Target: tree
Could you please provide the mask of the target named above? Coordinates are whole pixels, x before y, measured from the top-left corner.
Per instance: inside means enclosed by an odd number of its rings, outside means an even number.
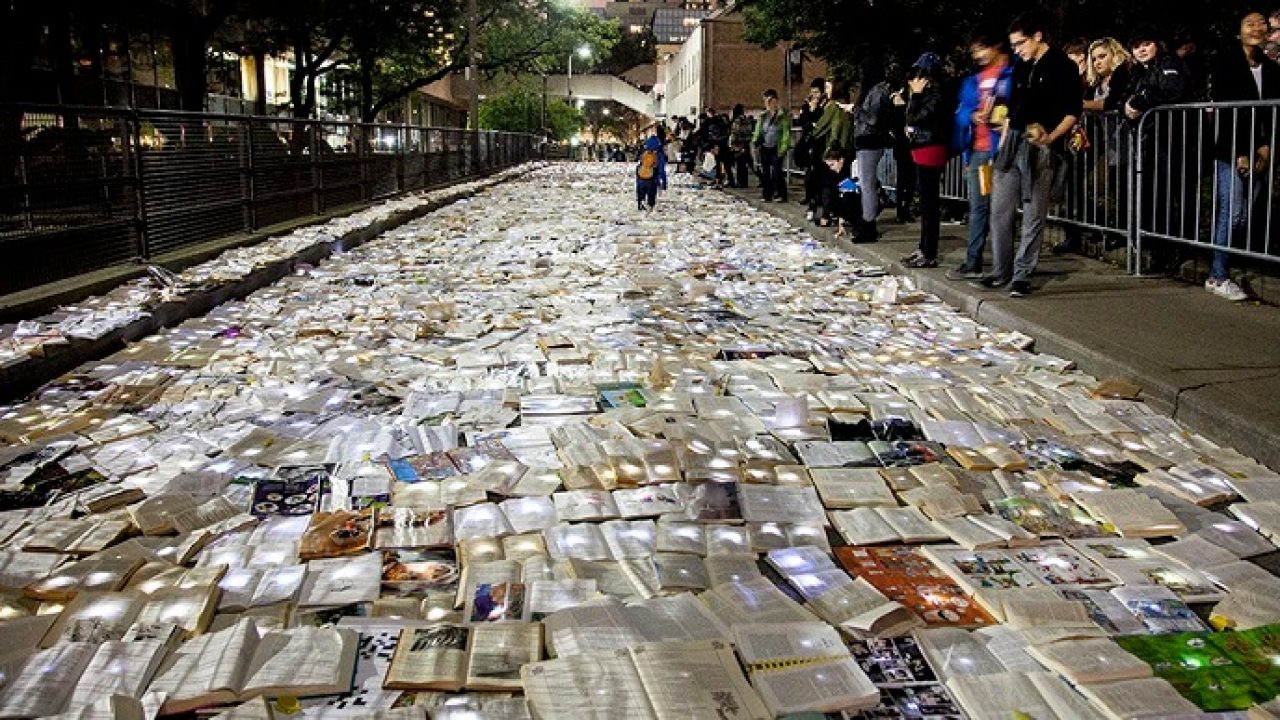
[[[540,89],[523,82],[486,98],[479,105],[479,126],[484,129],[541,134],[542,110],[543,97]],[[566,140],[578,131],[582,123],[582,114],[573,106],[559,98],[548,98],[546,106],[547,132],[552,140]]]
[[[981,26],[1003,29],[1016,14],[1035,7],[1047,13],[1058,42],[1078,35],[1093,38],[1113,35],[1122,39],[1139,23],[1156,21],[1168,31],[1176,27],[1205,29],[1213,26],[1221,36],[1224,18],[1231,24],[1230,12],[1219,4],[1170,3],[1165,0],[1130,0],[1122,4],[1107,0],[1049,0],[1031,6],[1021,0],[987,0],[982,3],[954,3],[943,0],[828,0],[819,3],[806,0],[740,0],[747,40],[766,48],[789,42],[826,61],[834,72],[854,82],[882,68],[892,73],[909,65],[919,53],[929,49],[951,59],[956,70],[967,70],[969,66],[965,44],[966,34]]]
[[[425,86],[468,67],[465,0],[437,0],[433,2],[374,0],[346,0],[347,53],[355,63],[360,92],[362,120],[373,120],[379,112]],[[478,0],[479,70],[490,77],[500,72],[540,72],[584,43],[606,53],[617,40],[616,25],[604,22],[588,12],[550,0],[524,0],[515,4],[507,0]]]
[[[643,33],[637,34],[623,33],[611,50],[597,66],[597,70],[601,72],[616,75],[621,75],[636,66],[655,63],[657,40],[650,28]]]

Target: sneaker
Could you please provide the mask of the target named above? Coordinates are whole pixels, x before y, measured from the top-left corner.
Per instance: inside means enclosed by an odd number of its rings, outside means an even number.
[[[1211,278],[1205,281],[1205,289],[1214,294],[1231,301],[1236,302],[1245,300],[1249,297],[1231,278],[1218,280]]]
[[[944,276],[947,280],[979,280],[983,278],[983,274],[981,270],[971,269],[962,264],[957,268],[947,271]]]
[[[988,276],[984,276],[972,285],[983,289],[992,290],[999,289],[1009,282],[1009,278],[997,278]]]
[[[813,221],[815,218],[815,213],[812,209],[806,212],[805,217],[806,221]]]
[[[1015,281],[1011,283],[1010,297],[1017,298],[1027,297],[1031,294],[1032,290],[1028,281]]]
[[[921,251],[917,249],[913,251],[909,254],[901,257],[900,260],[904,265],[914,262],[923,258],[924,257]]]
[[[903,263],[905,267],[922,269],[925,268],[936,268],[938,264],[936,259],[927,258],[923,256],[919,256],[919,257]]]

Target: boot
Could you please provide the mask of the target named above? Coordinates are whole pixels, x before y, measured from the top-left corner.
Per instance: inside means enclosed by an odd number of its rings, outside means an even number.
[[[857,244],[872,243],[878,241],[878,230],[875,222],[859,221],[855,229],[854,236],[852,241]]]

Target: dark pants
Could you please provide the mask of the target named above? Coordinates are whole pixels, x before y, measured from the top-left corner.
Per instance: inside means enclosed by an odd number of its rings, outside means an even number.
[[[748,147],[740,147],[733,150],[733,169],[736,170],[736,177],[732,183],[735,187],[744,188],[748,188],[748,180],[751,168],[751,153]]]
[[[936,259],[938,250],[941,218],[941,203],[940,198],[941,184],[944,168],[932,168],[917,166],[917,174],[921,213],[920,218],[920,231],[919,250],[928,259]]]
[[[637,180],[636,186],[638,206],[653,209],[656,204],[658,185],[658,180]]]
[[[824,201],[828,186],[834,185],[831,172],[825,163],[820,160],[811,163],[805,175],[805,196],[808,209],[816,213],[822,210],[826,210]]]
[[[916,175],[916,167],[911,154],[909,146],[902,142],[898,142],[893,149],[893,154],[896,167],[896,187],[895,191],[896,207],[896,214],[899,220],[909,217],[914,199],[917,184]]]
[[[760,147],[762,193],[764,201],[770,201],[776,198],[785,201],[787,197],[787,187],[782,165],[782,159],[777,148]]]

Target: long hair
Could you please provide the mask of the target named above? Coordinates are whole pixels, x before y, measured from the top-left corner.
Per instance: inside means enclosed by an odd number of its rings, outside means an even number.
[[[1119,41],[1112,37],[1105,37],[1091,42],[1088,48],[1087,75],[1087,81],[1091,87],[1095,86],[1101,79],[1096,72],[1093,66],[1092,57],[1094,50],[1101,47],[1109,50],[1112,58],[1112,73],[1121,66],[1132,64],[1132,55]]]

